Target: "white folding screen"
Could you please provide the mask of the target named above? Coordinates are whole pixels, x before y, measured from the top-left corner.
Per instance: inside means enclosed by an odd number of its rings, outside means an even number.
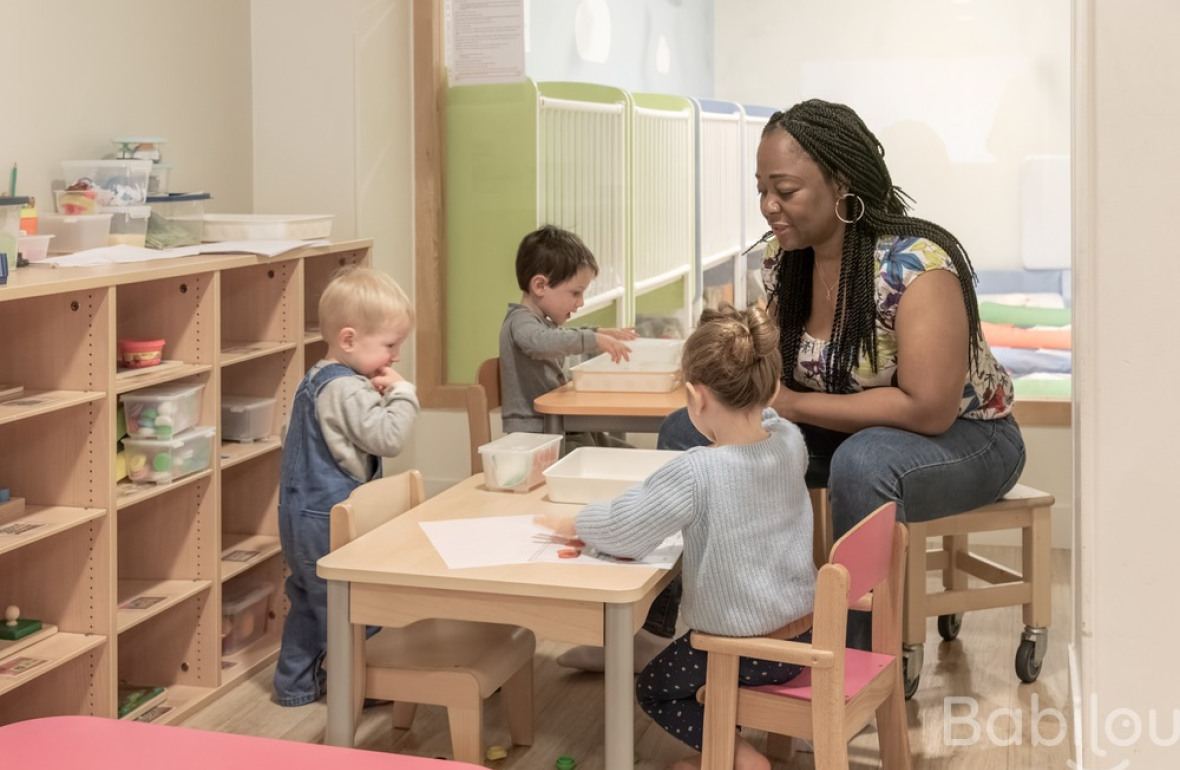
[[[692,109],[670,110],[634,107],[632,126],[632,241],[634,290],[638,293],[669,282],[691,271],[695,254],[695,175],[693,117]]]
[[[625,103],[610,104],[541,97],[539,107],[538,168],[538,224],[554,224],[577,233],[595,255],[600,273],[587,291],[587,308],[622,295],[626,274],[626,107]]]
[[[723,103],[702,102],[699,117],[700,162],[698,184],[700,253],[702,268],[706,270],[732,257],[742,250],[743,227],[742,223],[743,195],[742,120],[735,104],[732,110],[724,110]]]

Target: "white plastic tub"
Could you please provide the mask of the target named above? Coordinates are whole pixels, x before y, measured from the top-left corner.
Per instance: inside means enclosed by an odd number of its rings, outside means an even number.
[[[256,214],[205,214],[203,240],[209,242],[248,240],[305,240],[326,238],[330,236],[334,215],[278,215]]]
[[[44,214],[39,217],[38,224],[39,234],[51,235],[55,236],[49,246],[49,253],[54,254],[67,254],[88,249],[107,246],[111,225],[112,213],[99,213],[83,215],[66,215]]]
[[[189,474],[205,470],[212,465],[214,427],[200,426],[175,435],[171,440],[124,438],[128,476],[133,482],[148,483],[167,483]]]
[[[127,433],[134,438],[157,439],[169,439],[174,435],[196,425],[200,419],[202,395],[205,387],[204,383],[179,383],[146,388],[119,396],[123,405]]]
[[[274,592],[274,584],[263,584],[251,587],[246,586],[227,589],[222,598],[222,654],[231,654],[261,638],[266,633],[269,617],[269,598]]]
[[[631,347],[630,361],[612,362],[609,354],[602,354],[575,366],[571,370],[575,390],[601,392],[668,392],[674,390],[680,382],[680,362],[683,340],[638,339],[626,343]]]
[[[275,398],[223,395],[221,402],[222,424],[222,439],[227,441],[248,442],[266,438],[272,434],[272,428]]]
[[[555,502],[582,504],[614,498],[642,481],[681,453],[677,451],[595,447],[579,447],[543,472],[548,489],[548,497]]]
[[[563,436],[550,434],[511,433],[479,447],[487,489],[526,492],[542,483],[544,470],[557,460]]]
[[[26,260],[31,263],[44,260],[47,256],[50,242],[55,237],[52,235],[22,235],[18,240],[18,250],[24,258]]]

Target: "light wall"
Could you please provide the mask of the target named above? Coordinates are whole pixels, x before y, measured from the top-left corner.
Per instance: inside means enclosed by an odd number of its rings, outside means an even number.
[[[572,81],[597,83],[631,90],[697,97],[711,97],[713,85],[713,0],[525,0],[527,34],[525,69],[529,77],[538,81]]]
[[[52,212],[51,181],[60,177],[60,160],[100,158],[115,151],[109,139],[122,135],[157,135],[168,140],[162,149],[165,160],[174,165],[170,182],[172,190],[212,192],[211,210],[245,212],[252,206],[250,39],[249,5],[238,0],[107,0],[87,3],[62,0],[0,0],[0,51],[9,95],[0,109],[0,166],[5,190],[12,161],[19,162],[18,194],[35,195],[41,212]]]
[[[961,238],[977,268],[1020,268],[1018,163],[1029,155],[1069,155],[1070,0],[862,0],[836,5],[798,0],[715,2],[715,98],[783,108],[813,96],[852,105],[884,144],[893,180],[917,200],[916,214],[945,226]]]
[[[1075,551],[1076,568],[1074,640],[1080,661],[1084,767],[1134,770],[1176,767],[1178,734],[1176,640],[1180,635],[1180,614],[1175,613],[1176,544],[1180,539],[1175,490],[1180,414],[1162,394],[1168,384],[1180,378],[1180,358],[1174,355],[1176,287],[1180,285],[1180,262],[1175,257],[1176,178],[1180,176],[1180,146],[1174,138],[1180,119],[1180,70],[1176,65],[1175,30],[1180,29],[1180,5],[1142,0],[1079,0],[1075,190],[1075,403],[1078,528]],[[1138,740],[1131,740],[1136,722],[1142,730]]]

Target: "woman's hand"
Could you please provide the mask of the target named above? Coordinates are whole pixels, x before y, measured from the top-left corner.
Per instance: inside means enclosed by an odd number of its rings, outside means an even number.
[[[807,394],[794,391],[787,387],[780,387],[770,405],[781,417],[791,422],[799,422],[799,412],[798,407],[799,403]]]
[[[534,523],[551,530],[557,535],[568,539],[576,537],[576,515],[564,514],[548,513],[534,516]]]

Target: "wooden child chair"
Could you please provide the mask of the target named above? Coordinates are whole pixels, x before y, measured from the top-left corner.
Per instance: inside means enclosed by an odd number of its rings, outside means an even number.
[[[876,715],[884,770],[904,770],[911,767],[907,722],[902,687],[901,646],[901,606],[907,536],[905,526],[895,521],[896,505],[891,502],[877,509],[836,542],[818,575],[811,644],[788,641],[797,634],[799,623],[761,638],[720,637],[694,631],[691,641],[695,648],[708,652],[708,670],[702,699],[705,705],[702,770],[732,770],[737,725],[812,740],[817,770],[848,769],[847,743]],[[804,672],[788,683],[747,688],[738,686],[738,665],[741,655],[804,666]],[[848,609],[852,608],[872,611],[873,652],[844,648]]]
[[[490,411],[501,406],[501,396],[499,374],[499,357],[483,361],[477,371],[476,383],[468,387],[466,393],[466,403],[469,431],[471,475],[482,472],[482,462],[477,448],[491,441]]]
[[[442,705],[447,709],[454,759],[475,764],[483,763],[482,720],[483,701],[500,687],[514,745],[531,745],[533,738],[533,658],[536,640],[532,632],[516,626],[456,620],[423,620],[402,628],[386,628],[366,641],[362,627],[355,627],[353,640],[357,682],[355,710],[359,713],[364,697],[394,701],[394,727],[408,729],[412,722],[416,704]],[[425,497],[421,473],[415,470],[365,483],[331,510],[330,530],[331,548],[335,550],[419,504]]]

